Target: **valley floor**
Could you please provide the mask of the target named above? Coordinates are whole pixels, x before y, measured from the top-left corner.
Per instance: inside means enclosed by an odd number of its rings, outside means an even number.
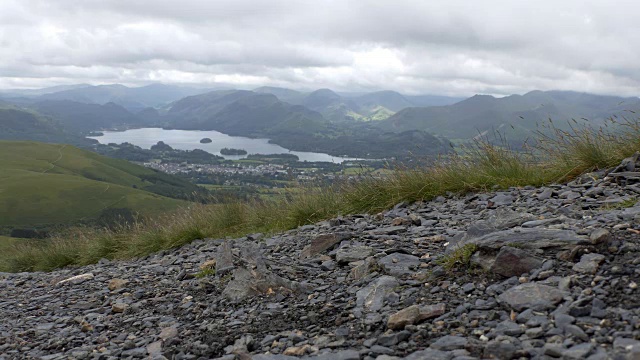
[[[473,194],[399,206],[378,215],[353,215],[303,227],[273,236],[254,235],[232,240],[202,239],[175,250],[164,251],[138,260],[109,262],[45,273],[0,274],[0,359],[104,359],[127,358],[286,360],[301,357],[312,359],[364,359],[391,360],[496,358],[635,359],[640,357],[640,221],[640,207],[636,203],[640,173],[624,171],[603,178],[585,176],[569,184],[540,188],[526,187],[494,193]]]

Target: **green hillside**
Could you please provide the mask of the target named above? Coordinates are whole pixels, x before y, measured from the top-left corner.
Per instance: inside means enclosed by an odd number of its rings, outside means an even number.
[[[53,120],[33,111],[20,108],[10,105],[4,106],[0,105],[0,140],[24,140],[63,143],[67,143],[82,146],[90,146],[94,141],[69,132],[62,128],[60,124]]]
[[[16,243],[23,239],[19,239],[10,237],[2,236],[0,234],[0,252],[10,248]]]
[[[172,186],[166,182],[158,181],[157,177],[164,176],[152,170],[121,160],[108,158],[67,145],[26,142],[0,141],[0,226],[32,226],[61,224],[98,218],[104,210],[126,208],[145,214],[151,214],[173,209],[186,202],[165,197],[148,191],[161,185]]]

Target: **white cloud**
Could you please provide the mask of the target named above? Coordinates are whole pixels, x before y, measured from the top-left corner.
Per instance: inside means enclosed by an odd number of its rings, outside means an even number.
[[[410,93],[434,93],[465,96],[477,93],[510,94],[536,89],[561,89],[636,96],[640,89],[640,70],[636,62],[640,57],[640,27],[635,20],[640,12],[640,4],[627,1],[487,1],[432,1],[332,0],[313,2],[290,0],[257,1],[241,0],[188,0],[174,1],[152,0],[5,0],[0,3],[0,87],[33,87],[83,82],[141,84],[152,82],[207,83],[222,82],[244,87],[272,85],[311,89],[325,87],[341,90],[365,90],[392,89]]]

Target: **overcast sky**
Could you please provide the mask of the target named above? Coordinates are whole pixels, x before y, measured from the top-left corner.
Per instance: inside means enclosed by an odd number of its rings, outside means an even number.
[[[551,0],[464,1],[392,0],[383,1],[249,0],[0,0],[0,88],[30,88],[74,83],[144,85],[152,82],[195,84],[225,83],[244,88],[268,85],[305,89],[330,88],[343,91],[359,91],[389,89],[410,93],[468,96],[478,93],[498,95],[555,89],[633,96],[640,96],[640,2]]]

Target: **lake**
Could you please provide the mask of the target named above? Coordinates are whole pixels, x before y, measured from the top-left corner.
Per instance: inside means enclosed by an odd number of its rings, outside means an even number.
[[[122,131],[103,131],[104,136],[88,137],[98,141],[103,144],[114,143],[119,144],[127,142],[145,149],[148,149],[159,141],[162,141],[175,149],[188,150],[200,149],[216,155],[222,156],[226,159],[235,160],[246,158],[246,155],[222,155],[219,151],[223,148],[245,149],[248,154],[292,154],[298,156],[300,161],[316,162],[318,161],[339,163],[350,160],[357,160],[353,158],[344,158],[322,153],[291,151],[278,145],[269,143],[269,139],[255,139],[237,136],[232,136],[216,131],[182,130],[167,130],[160,128],[141,128]],[[204,144],[199,141],[204,138],[210,138],[213,142]]]

